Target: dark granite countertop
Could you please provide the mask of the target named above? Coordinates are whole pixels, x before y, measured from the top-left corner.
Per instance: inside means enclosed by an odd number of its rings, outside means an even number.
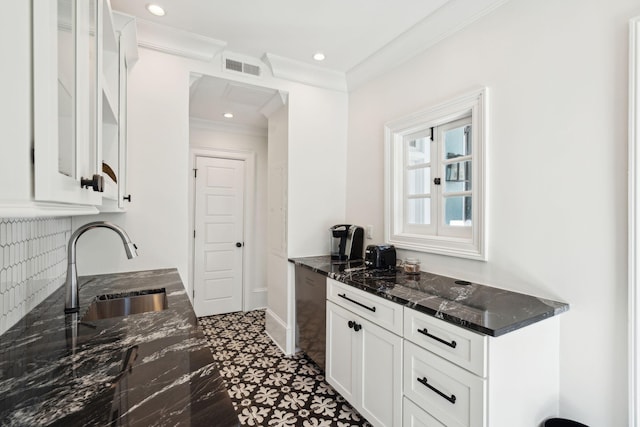
[[[136,290],[165,288],[169,308],[165,310],[83,323],[77,322],[77,315],[64,315],[64,285],[0,337],[0,426],[172,426],[176,425],[203,426],[239,426],[237,417],[180,278],[175,269],[167,269],[84,277],[80,278],[80,314],[84,312],[96,295]]]
[[[347,263],[332,262],[329,256],[291,258],[289,261],[325,275],[331,278],[382,297],[464,328],[487,335],[496,337],[569,310],[568,304],[492,287],[425,272],[415,275],[406,274],[402,271],[391,271],[365,270],[362,261]]]

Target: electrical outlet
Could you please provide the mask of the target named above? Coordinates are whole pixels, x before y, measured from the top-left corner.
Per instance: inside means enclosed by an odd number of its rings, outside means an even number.
[[[370,240],[373,239],[373,226],[371,225],[367,225],[366,228],[366,238]]]

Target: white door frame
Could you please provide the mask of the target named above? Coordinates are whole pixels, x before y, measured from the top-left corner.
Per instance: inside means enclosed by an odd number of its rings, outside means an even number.
[[[188,291],[189,297],[193,304],[194,286],[194,252],[195,248],[193,234],[195,223],[195,183],[193,171],[196,166],[196,157],[206,157],[236,160],[244,160],[245,166],[244,210],[245,214],[243,221],[244,232],[242,298],[242,311],[248,310],[252,288],[247,283],[254,283],[252,266],[254,265],[253,259],[255,252],[255,236],[254,231],[255,223],[253,214],[255,210],[256,182],[256,152],[236,150],[229,150],[214,148],[190,148],[190,170],[191,182],[189,188],[189,238],[191,242],[189,256],[189,278]]]
[[[640,234],[640,172],[640,16],[630,20],[629,55],[629,130],[628,153],[629,158],[628,183],[628,264],[629,342],[629,402],[629,425],[633,427],[640,427],[640,417],[640,246],[637,241]]]

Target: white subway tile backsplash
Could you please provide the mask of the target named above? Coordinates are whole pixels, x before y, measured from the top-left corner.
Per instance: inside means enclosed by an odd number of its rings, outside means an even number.
[[[71,233],[71,218],[0,218],[0,334],[2,334],[64,283],[66,272],[66,246]]]

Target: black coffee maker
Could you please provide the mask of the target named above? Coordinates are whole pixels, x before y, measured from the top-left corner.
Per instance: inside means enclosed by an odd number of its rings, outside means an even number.
[[[335,225],[329,229],[330,235],[331,261],[341,261],[362,260],[364,251],[364,229],[360,226],[345,224]]]

